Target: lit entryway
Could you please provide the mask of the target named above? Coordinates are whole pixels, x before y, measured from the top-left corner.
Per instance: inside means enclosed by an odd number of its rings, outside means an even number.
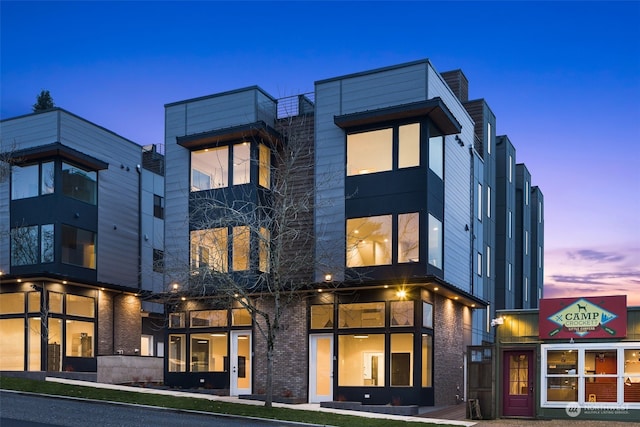
[[[237,396],[243,394],[251,394],[251,379],[252,373],[251,350],[252,346],[251,341],[252,336],[250,331],[232,331],[231,336],[230,369],[231,367],[230,380],[230,396]]]
[[[309,403],[316,403],[333,400],[333,335],[311,335],[309,348],[310,353],[309,358]]]

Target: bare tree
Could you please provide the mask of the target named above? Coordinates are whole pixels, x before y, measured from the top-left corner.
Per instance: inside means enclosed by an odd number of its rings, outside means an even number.
[[[313,277],[318,257],[314,250],[313,210],[314,206],[314,160],[313,115],[299,114],[278,121],[275,133],[262,136],[261,144],[271,149],[270,163],[260,156],[252,161],[259,162],[260,180],[267,188],[252,186],[234,186],[214,191],[192,192],[190,202],[191,247],[188,285],[180,295],[203,297],[214,295],[224,300],[237,302],[252,314],[255,326],[263,338],[266,346],[266,368],[265,406],[271,407],[273,399],[274,357],[279,337],[283,330],[283,317],[289,305],[300,301],[313,289]],[[170,271],[167,265],[166,275],[179,278],[181,271]]]

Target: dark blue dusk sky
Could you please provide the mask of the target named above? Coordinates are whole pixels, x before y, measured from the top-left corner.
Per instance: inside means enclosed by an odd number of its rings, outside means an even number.
[[[517,162],[525,163],[545,197],[545,297],[628,294],[630,305],[640,305],[640,78],[640,2],[521,1],[305,2],[212,2],[123,2],[32,2],[0,1],[0,119],[29,113],[40,89],[50,90],[56,105],[141,144],[164,143],[164,104],[258,84],[276,98],[312,91],[317,80],[428,58],[439,72],[461,68],[469,80],[470,99],[484,98],[497,117],[497,134],[507,134],[517,149]]]

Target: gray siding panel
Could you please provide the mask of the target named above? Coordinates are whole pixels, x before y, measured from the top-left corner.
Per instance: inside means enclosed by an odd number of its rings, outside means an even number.
[[[109,164],[108,169],[98,172],[98,231],[97,254],[97,279],[102,282],[111,283],[134,287],[138,287],[138,250],[139,212],[138,189],[140,176],[136,170],[136,166],[141,160],[141,147],[134,143],[66,113],[60,113],[60,143],[90,155]]]

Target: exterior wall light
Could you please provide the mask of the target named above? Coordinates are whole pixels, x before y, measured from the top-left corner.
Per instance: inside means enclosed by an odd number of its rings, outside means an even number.
[[[504,318],[502,317],[497,317],[499,318],[492,319],[491,322],[491,326],[494,327],[504,324]]]

